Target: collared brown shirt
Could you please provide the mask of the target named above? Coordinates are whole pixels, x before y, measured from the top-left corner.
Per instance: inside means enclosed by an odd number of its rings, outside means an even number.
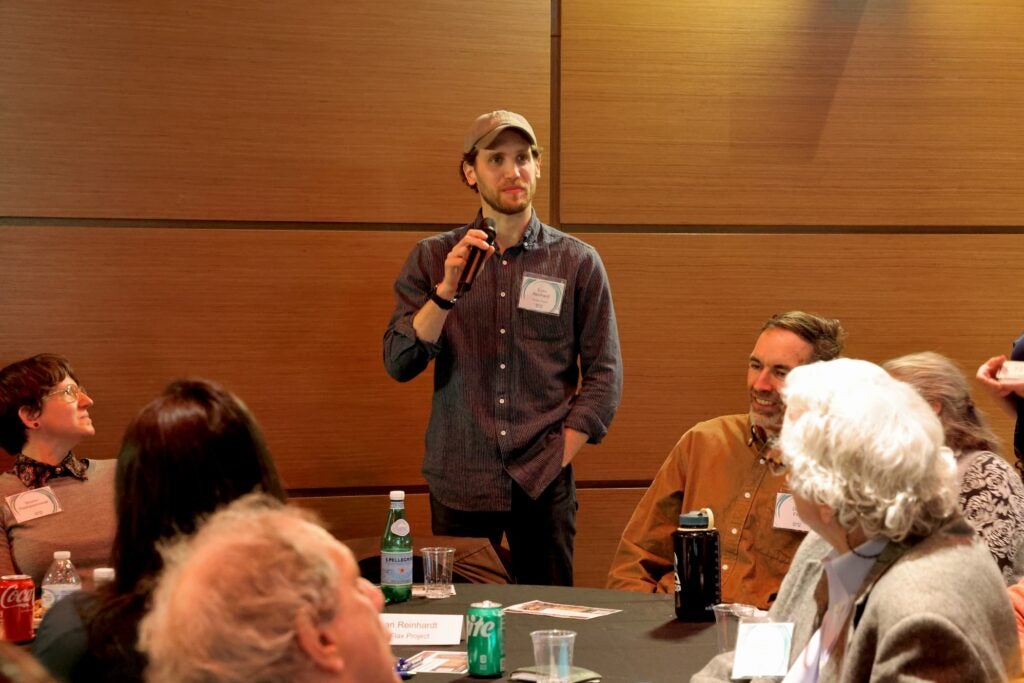
[[[663,464],[624,530],[609,573],[607,587],[622,590],[671,593],[674,589],[672,533],[678,527],[678,514],[707,507],[712,509],[720,537],[722,602],[748,603],[766,609],[778,588],[805,533],[773,527],[777,493],[787,490],[785,476],[772,475],[760,445],[751,442],[748,415],[731,415],[697,424],[682,437]]]

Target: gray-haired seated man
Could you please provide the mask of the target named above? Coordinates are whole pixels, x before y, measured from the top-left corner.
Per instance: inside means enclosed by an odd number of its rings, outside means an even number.
[[[164,551],[165,566],[153,596],[151,611],[140,624],[139,647],[150,659],[145,678],[151,683],[251,683],[266,682],[311,683],[321,681],[361,683],[393,683],[398,680],[386,630],[379,616],[384,600],[378,589],[361,577],[350,550],[297,509],[286,507],[263,495],[251,494],[216,512],[194,536],[179,540]]]

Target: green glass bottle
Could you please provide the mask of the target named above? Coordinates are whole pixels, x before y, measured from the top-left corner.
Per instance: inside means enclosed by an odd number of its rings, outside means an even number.
[[[405,517],[404,491],[390,491],[390,510],[381,540],[381,588],[387,603],[402,602],[411,598],[413,578],[413,541],[409,524]]]

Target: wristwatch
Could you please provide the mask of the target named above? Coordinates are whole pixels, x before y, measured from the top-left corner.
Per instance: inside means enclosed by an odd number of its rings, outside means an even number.
[[[438,307],[444,310],[450,310],[454,307],[457,300],[458,300],[458,295],[450,299],[441,298],[437,293],[437,289],[439,285],[436,285],[431,291],[429,297]]]

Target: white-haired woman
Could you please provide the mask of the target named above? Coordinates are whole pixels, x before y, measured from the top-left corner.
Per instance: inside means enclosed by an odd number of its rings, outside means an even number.
[[[974,404],[965,376],[953,361],[937,353],[923,352],[900,357],[886,362],[883,366],[892,376],[913,386],[936,412],[943,427],[946,446],[952,450],[957,460],[957,473],[960,486],[960,503],[963,514],[985,542],[1003,574],[1006,585],[1012,585],[1024,576],[1024,483],[1010,465],[997,453],[998,441],[982,412]]]
[[[770,613],[773,621],[794,623],[786,683],[802,681],[1003,681],[1021,671],[1014,620],[1001,575],[983,544],[959,512],[955,462],[935,413],[919,394],[872,363],[846,359],[803,365],[790,373],[783,393],[787,407],[779,443],[799,515],[812,529],[797,553]],[[693,681],[729,680],[732,652],[715,658]]]

